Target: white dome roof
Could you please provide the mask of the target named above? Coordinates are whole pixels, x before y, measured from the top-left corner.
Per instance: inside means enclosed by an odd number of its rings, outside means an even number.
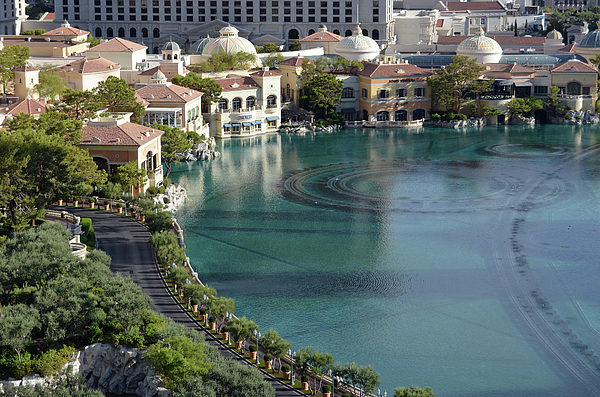
[[[166,79],[166,77],[160,69],[155,73],[153,74],[152,79],[153,80],[162,80]]]
[[[555,29],[554,29],[547,34],[546,38],[549,39],[558,39],[563,40],[563,36],[560,32]]]
[[[465,55],[472,58],[476,58],[478,62],[493,63],[499,62],[503,52],[501,46],[493,39],[485,36],[485,32],[480,28],[479,32],[474,36],[468,38],[462,41],[457,48],[456,53],[459,55]]]
[[[352,36],[344,37],[335,47],[335,52],[349,60],[357,60],[372,59],[378,56],[380,52],[380,48],[376,41],[369,37],[363,35],[359,25],[353,31]]]
[[[256,54],[256,50],[253,44],[248,40],[238,36],[238,29],[231,26],[226,26],[221,29],[219,38],[212,39],[207,43],[202,51],[202,55],[211,55],[223,51],[227,53],[248,52],[246,53]]]

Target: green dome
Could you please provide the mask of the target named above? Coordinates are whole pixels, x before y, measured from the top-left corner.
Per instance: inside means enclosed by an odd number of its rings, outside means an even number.
[[[580,43],[577,43],[577,47],[580,48],[600,48],[600,30],[594,30],[585,35],[582,39]]]

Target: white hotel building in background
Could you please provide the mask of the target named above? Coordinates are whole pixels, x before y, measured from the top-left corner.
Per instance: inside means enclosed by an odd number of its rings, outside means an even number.
[[[381,45],[394,37],[392,0],[55,0],[55,13],[56,21],[68,20],[74,26],[91,32],[92,36],[105,38],[120,37],[146,45],[155,54],[169,39],[169,34],[186,51],[194,41],[207,34],[218,38],[220,28],[229,23],[240,30],[240,36],[261,44],[272,38],[285,40],[288,44],[316,32],[321,24],[326,24],[329,31],[344,36],[349,36],[359,21],[364,34],[374,39]]]

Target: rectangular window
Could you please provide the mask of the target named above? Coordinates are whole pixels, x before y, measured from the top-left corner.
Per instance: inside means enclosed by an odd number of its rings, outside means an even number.
[[[278,14],[278,9],[273,9],[272,12],[272,14]]]
[[[341,10],[337,9],[333,9],[333,15],[339,15],[339,11]]]
[[[119,7],[117,13],[124,13],[124,8]]]
[[[546,86],[534,86],[534,95],[547,95],[548,91],[548,87]]]
[[[158,14],[159,12],[159,8],[153,8],[153,11],[152,11],[154,14]]]
[[[308,12],[309,15],[314,15],[315,13],[315,9],[309,9]]]
[[[96,6],[100,6],[101,5],[101,1],[99,0],[95,0],[94,3]]]
[[[176,14],[181,14],[181,8],[176,8]]]
[[[95,9],[95,13],[97,14],[101,13],[101,9],[100,7],[96,7]]]
[[[246,14],[248,15],[252,15],[253,13],[253,9],[246,9]]]
[[[397,97],[399,98],[403,98],[407,97],[407,89],[405,88],[401,88],[397,89]]]
[[[367,90],[366,88],[362,88],[361,96],[364,98],[368,97],[367,96]]]
[[[106,8],[106,13],[108,13],[112,14],[112,8]]]
[[[379,0],[373,0],[373,7],[379,7]]]
[[[215,7],[217,6],[217,2],[215,1],[211,1],[210,4],[211,7]]]
[[[199,16],[199,22],[204,22],[206,21],[205,16]]]
[[[345,3],[345,7],[347,8],[351,8],[353,7],[352,2],[353,1],[346,1]]]
[[[64,13],[68,13],[69,9],[69,7],[63,7],[63,11]],[[5,7],[6,9],[6,6]]]
[[[222,17],[224,22],[229,22],[229,16],[224,16]]]
[[[129,8],[129,13],[131,14],[135,14],[136,12],[136,8]]]
[[[338,17],[333,17],[333,21],[334,23],[338,23],[340,22],[340,18]]]
[[[187,7],[193,7],[193,1],[187,1],[186,4]]]
[[[136,6],[136,0],[129,0],[129,6]]]
[[[147,13],[148,11],[148,9],[146,8],[141,8],[141,13]]]
[[[120,21],[124,21],[124,15],[118,15],[118,20]]]
[[[241,7],[241,1],[234,1],[234,7]]]
[[[352,15],[352,10],[350,9],[346,9],[345,11],[345,15]]]
[[[267,14],[267,10],[265,9],[260,9],[259,13],[262,15],[266,15]]]
[[[389,90],[385,89],[383,89],[379,91],[378,96],[379,99],[385,99],[389,98]]]
[[[186,8],[186,14],[193,14],[193,10],[192,8],[188,8],[187,10]]]
[[[141,21],[148,21],[148,16],[146,15],[142,15],[141,17]]]
[[[198,10],[199,14],[205,14],[205,9],[200,9]]]
[[[253,16],[247,16],[247,22],[253,22]]]
[[[260,7],[264,7],[268,6],[265,4],[268,2],[264,1],[260,1],[259,4]]]
[[[234,14],[239,15],[241,15],[241,9],[234,9]]]
[[[303,17],[301,16],[297,16],[296,18],[296,22],[303,22]]]
[[[284,17],[284,22],[291,22],[291,17],[287,16]]]
[[[112,0],[106,0],[106,5],[108,6],[112,6]]]
[[[75,14],[74,19],[76,20],[80,20],[80,15],[79,14]]]
[[[187,22],[193,22],[193,15],[188,15],[187,18]]]
[[[379,17],[377,16],[373,16],[373,22],[375,23],[379,22]]]
[[[253,1],[247,1],[246,3],[246,7],[253,7]]]
[[[95,15],[95,19],[96,21],[100,21],[101,19],[101,15]]]
[[[112,21],[112,15],[107,15],[106,18],[107,21]]]
[[[234,19],[235,22],[241,22],[241,16],[235,16]]]
[[[419,87],[414,89],[414,95],[417,97],[424,97],[425,95],[425,89],[423,87]]]
[[[223,1],[222,4],[223,7],[229,7],[229,1]]]
[[[181,20],[181,15],[176,15],[176,21],[181,21],[182,19]]]
[[[164,6],[168,7],[171,6],[171,1],[169,0],[165,0],[164,2]]]
[[[321,8],[327,8],[328,6],[326,1],[321,1]]]
[[[291,1],[284,1],[284,7],[291,7]]]
[[[291,10],[289,9],[284,9],[284,13],[285,15],[289,15],[291,14]]]
[[[379,10],[377,9],[373,9],[373,13],[374,15],[378,15],[379,14]]]
[[[582,87],[582,95],[590,95],[590,87]]]
[[[68,0],[63,0],[63,5],[67,5],[68,7]]]
[[[159,15],[153,15],[153,21],[159,21]]]
[[[314,23],[315,21],[315,17],[309,17],[309,22],[310,22]]]
[[[315,1],[309,1],[308,4],[309,7],[315,7]]]
[[[327,17],[321,17],[320,21],[323,23],[326,23],[327,21]]]
[[[210,14],[213,15],[217,14],[217,9],[210,9]]]
[[[262,15],[260,17],[260,22],[267,22],[267,20],[266,16]]]
[[[327,9],[321,9],[320,12],[321,15],[327,15],[328,11]]]
[[[74,0],[74,5],[80,5],[79,0]]]
[[[134,15],[130,15],[129,17],[130,19],[128,20],[132,21],[136,21],[136,16]]]
[[[171,13],[171,9],[169,8],[165,8],[164,11],[165,14],[169,14]]]
[[[302,15],[303,13],[303,9],[296,9],[296,14],[298,15]]]
[[[272,1],[272,7],[278,7],[278,1]]]
[[[224,14],[229,14],[229,9],[223,9],[222,12]]]
[[[198,1],[198,6],[200,7],[204,7],[205,5],[205,1]]]
[[[333,7],[340,7],[340,5],[339,1],[335,1],[332,3]]]
[[[278,22],[278,16],[272,16],[272,22]]]

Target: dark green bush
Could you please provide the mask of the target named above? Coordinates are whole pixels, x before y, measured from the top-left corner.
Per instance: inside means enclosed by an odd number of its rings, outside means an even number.
[[[249,351],[252,352],[256,352],[257,350],[257,346],[255,344],[251,344],[249,347]]]
[[[191,305],[198,305],[199,303],[198,299],[194,298],[192,299],[191,300]]]
[[[163,204],[168,204],[170,203],[170,199],[167,197],[165,197],[163,201],[165,203]]]
[[[571,114],[567,114],[565,117],[566,120],[570,120],[572,119],[572,115]]]
[[[272,361],[273,358],[271,354],[267,354],[264,356],[264,360],[267,361]]]
[[[229,332],[229,327],[226,325],[222,327],[222,332]]]
[[[305,375],[302,375],[301,378],[301,382],[307,382],[309,381],[309,377]]]
[[[159,191],[157,187],[152,186],[147,189],[147,194],[151,196],[152,197],[156,195]]]
[[[82,229],[83,232],[87,234],[88,233],[92,226],[92,220],[89,218],[80,218],[80,222]]]
[[[162,194],[162,192],[163,194],[165,190],[165,186],[160,186],[158,189],[158,193]]]
[[[291,369],[290,365],[286,364],[285,363],[282,367],[282,371],[285,372],[290,372],[291,370]]]
[[[121,203],[117,203],[116,206],[118,208],[122,208],[123,206],[123,204]]]
[[[322,390],[323,393],[330,393],[331,391],[331,385],[323,385]]]
[[[43,353],[39,359],[38,362],[37,368],[41,376],[46,377],[58,373],[71,358],[75,348],[65,346],[61,349],[57,350],[51,349]]]
[[[94,203],[96,202],[95,198],[91,197],[88,199],[89,203]]]
[[[442,118],[441,117],[439,114],[435,113],[433,115],[432,113],[430,117],[431,121],[438,121]]]
[[[103,204],[104,202],[104,205],[110,205],[110,201],[106,200],[104,200]]]
[[[171,184],[172,183],[170,178],[163,178],[163,186],[164,184],[165,188],[168,188]]]
[[[461,120],[463,121],[467,119],[467,116],[464,114],[457,114],[454,116],[454,120]]]

